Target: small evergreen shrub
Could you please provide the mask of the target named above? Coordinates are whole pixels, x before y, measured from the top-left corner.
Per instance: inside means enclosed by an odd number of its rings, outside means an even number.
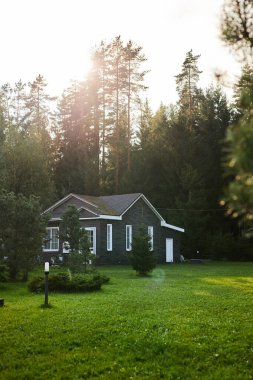
[[[153,270],[156,266],[156,261],[154,252],[151,248],[150,240],[150,236],[146,233],[144,228],[140,228],[138,234],[133,238],[132,249],[130,256],[130,262],[133,268],[139,275],[144,276]]]
[[[65,272],[61,272],[63,273],[51,274],[49,275],[48,280],[49,291],[72,292],[86,292],[90,291],[99,290],[103,284],[109,283],[109,278],[96,272],[90,273],[73,274]],[[34,292],[43,291],[45,285],[43,276],[38,276],[30,280],[28,286],[29,290]]]
[[[84,273],[88,272],[92,267],[93,262],[94,264],[95,259],[95,255],[91,253],[86,251],[87,252],[72,252],[68,254],[68,259],[66,265],[71,271],[73,273]]]

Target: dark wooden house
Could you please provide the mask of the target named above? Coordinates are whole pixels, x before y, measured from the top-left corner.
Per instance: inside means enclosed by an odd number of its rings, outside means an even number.
[[[86,229],[89,237],[91,251],[97,258],[97,263],[102,264],[124,264],[128,263],[128,257],[131,250],[132,238],[143,225],[149,235],[152,247],[157,257],[159,263],[171,262],[180,260],[180,234],[185,231],[181,228],[167,223],[159,213],[143,194],[139,193],[128,194],[98,197],[74,194],[70,194],[57,202],[43,213],[50,213],[50,218],[47,229],[47,238],[43,250],[47,260],[51,257],[57,258],[67,252],[65,243],[59,240],[59,227],[62,216],[68,205],[74,205],[79,211],[81,226]]]

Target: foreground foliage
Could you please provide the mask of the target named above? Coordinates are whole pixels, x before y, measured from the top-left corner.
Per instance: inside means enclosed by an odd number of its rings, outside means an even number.
[[[25,284],[1,284],[0,293],[5,299],[5,307],[0,309],[0,327],[1,331],[0,348],[0,380],[61,379],[181,379],[205,379],[211,380],[252,379],[253,367],[253,339],[252,316],[253,290],[252,263],[211,263],[202,265],[184,264],[161,266],[153,271],[151,277],[137,277],[130,267],[104,268],[102,272],[111,278],[111,283],[100,292],[81,294],[49,294],[50,309],[40,309],[44,296],[27,292]]]

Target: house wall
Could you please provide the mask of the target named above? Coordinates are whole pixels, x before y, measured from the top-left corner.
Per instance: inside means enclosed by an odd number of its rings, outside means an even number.
[[[180,232],[165,227],[161,227],[161,221],[148,206],[143,199],[139,199],[123,216],[121,221],[119,220],[103,220],[99,219],[81,220],[81,227],[96,227],[96,250],[97,264],[129,264],[129,258],[130,252],[126,250],[126,225],[132,225],[132,235],[137,234],[141,226],[144,226],[148,233],[148,226],[153,226],[154,241],[153,242],[154,251],[157,257],[157,263],[166,263],[166,238],[173,238],[174,246],[174,261],[179,261],[180,253]],[[112,251],[107,251],[107,224],[112,224]],[[56,256],[56,251],[50,255],[50,253],[45,253],[45,257]],[[59,226],[59,222],[50,222],[49,226]],[[66,203],[61,207],[60,205],[61,213],[65,211]],[[59,254],[62,252],[62,242],[60,242]],[[59,208],[57,208],[57,213],[59,212]]]
[[[172,238],[173,240],[173,252],[174,256],[173,258],[174,262],[179,262],[180,260],[180,241],[182,232],[181,232],[164,227],[161,227],[161,234],[159,255],[158,262],[162,263],[166,262],[166,238]]]
[[[132,232],[133,236],[138,233],[141,226],[145,226],[144,227],[148,233],[148,226],[153,226],[154,240],[154,251],[157,257],[157,262],[162,263],[166,262],[166,238],[173,238],[174,244],[174,260],[177,261],[179,260],[180,239],[179,232],[161,226],[161,221],[141,198],[123,215],[122,221],[104,220],[100,221],[100,249],[97,253],[97,262],[101,264],[128,264],[130,252],[126,250],[126,225],[132,225]],[[113,246],[111,251],[107,251],[107,224],[112,224]]]

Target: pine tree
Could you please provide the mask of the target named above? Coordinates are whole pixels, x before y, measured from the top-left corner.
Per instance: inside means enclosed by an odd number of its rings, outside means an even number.
[[[131,150],[132,146],[131,141],[132,136],[131,117],[131,113],[132,103],[138,102],[139,98],[139,93],[147,89],[147,87],[143,85],[143,82],[147,71],[140,71],[140,67],[142,63],[146,61],[144,54],[142,54],[142,48],[137,46],[130,40],[127,44],[124,50],[125,58],[127,65],[127,137],[128,141],[127,168],[129,172],[131,168]]]
[[[108,117],[108,110],[109,106],[112,102],[112,97],[109,78],[109,56],[110,44],[106,44],[103,40],[99,46],[93,51],[92,58],[92,67],[91,74],[93,78],[97,93],[96,97],[97,103],[97,117],[99,129],[98,154],[100,158],[100,165],[99,169],[100,179],[100,184],[103,189],[106,181],[106,161],[108,141],[107,137],[110,132],[110,117]]]
[[[180,109],[184,116],[186,121],[186,124],[189,130],[192,131],[194,125],[198,110],[199,102],[201,96],[201,92],[197,85],[198,85],[199,75],[203,72],[199,70],[197,65],[200,55],[193,55],[192,50],[186,53],[186,57],[183,63],[181,73],[176,76],[176,81],[177,89],[179,96],[179,103]]]
[[[49,103],[55,100],[55,98],[48,95],[46,91],[47,84],[45,79],[42,75],[38,75],[34,81],[28,83],[30,90],[26,98],[26,106],[28,114],[27,119],[28,124],[29,122],[29,132],[33,133],[39,137],[41,141],[45,148],[48,147],[48,142],[50,139],[49,135],[50,123],[51,112]]]
[[[106,161],[106,157],[112,157],[110,150],[113,150],[114,162],[114,179],[109,181],[113,187],[111,191],[117,193],[121,185],[120,181],[124,176],[121,170],[122,165],[121,161],[126,159],[120,155],[122,143],[121,138],[124,127],[122,127],[122,120],[124,119],[126,123],[127,139],[127,166],[128,172],[130,172],[131,164],[133,111],[134,107],[138,105],[138,95],[147,88],[143,84],[146,72],[141,69],[141,65],[146,59],[142,53],[142,48],[137,46],[130,40],[125,46],[120,36],[116,36],[109,44],[102,43],[96,53],[96,61],[99,65],[98,78],[100,82],[99,99],[100,116],[102,113],[102,121],[99,122],[102,127],[102,155],[101,161],[102,165],[102,180],[108,190],[108,183],[105,179],[107,168],[111,177],[112,162]],[[106,168],[106,163],[111,166]],[[128,117],[125,118],[124,114]]]
[[[40,137],[30,129],[32,123],[30,114],[27,108],[27,95],[25,89],[26,87],[20,79],[13,88],[8,84],[2,86],[1,93],[1,113],[2,119],[1,123],[2,127],[2,143],[0,156],[1,170],[1,179],[2,187],[8,191],[17,194],[21,193],[28,197],[32,194],[39,197],[42,204],[46,207],[54,199],[54,187],[51,172],[49,154],[49,150],[45,148]],[[48,144],[50,145],[51,140],[48,134]]]
[[[122,90],[126,82],[127,74],[127,70],[126,65],[124,59],[124,50],[123,43],[120,36],[118,36],[110,43],[109,56],[110,68],[109,75],[111,86],[112,93],[114,100],[111,110],[111,114],[114,120],[114,145],[115,159],[114,192],[118,194],[119,188],[120,164],[120,153],[119,149],[120,143],[120,114],[122,107],[124,103],[123,99]]]
[[[140,109],[140,113],[137,132],[136,133],[136,141],[132,148],[132,166],[130,174],[128,177],[128,181],[126,191],[129,192],[140,192],[144,193],[149,197],[150,182],[149,184],[150,174],[150,166],[151,156],[150,151],[152,143],[152,122],[153,114],[147,99],[143,105],[141,101],[139,103]]]
[[[71,192],[95,194],[98,190],[98,159],[97,132],[94,127],[94,105],[91,97],[89,84],[86,81],[81,83],[74,82],[71,87],[64,92],[59,104],[59,128],[57,132],[58,154],[55,164],[55,173],[59,196],[63,196]]]

